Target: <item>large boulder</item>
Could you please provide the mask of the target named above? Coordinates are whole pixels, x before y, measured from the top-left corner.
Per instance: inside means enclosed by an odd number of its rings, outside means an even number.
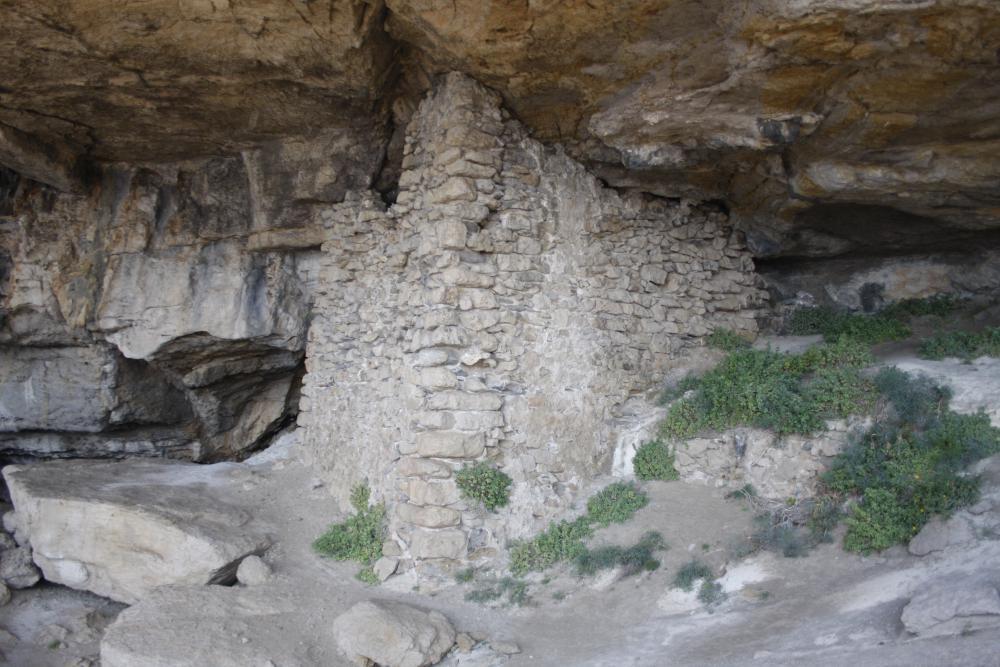
[[[336,619],[333,626],[335,638],[341,651],[359,664],[366,665],[370,662],[387,667],[421,667],[439,662],[455,643],[456,633],[449,620],[437,611],[425,612],[405,604],[385,601],[365,601],[357,604]]]
[[[955,581],[949,580],[936,583],[913,597],[902,612],[902,622],[908,631],[923,637],[954,635],[982,629],[1000,627],[1000,596],[995,586],[989,581]]]
[[[209,466],[142,460],[118,462],[60,461],[21,466],[8,466],[2,470],[20,521],[33,549],[33,559],[48,580],[131,604],[141,599],[153,589],[166,584],[194,584],[227,583],[234,580],[237,565],[246,555],[266,550],[270,539],[250,524],[251,514],[238,508],[226,481],[228,472],[238,469],[232,464]]]

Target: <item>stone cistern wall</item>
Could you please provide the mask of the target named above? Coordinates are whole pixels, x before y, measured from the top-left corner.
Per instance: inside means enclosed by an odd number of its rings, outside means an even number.
[[[755,332],[755,307],[763,298],[751,258],[723,214],[709,207],[611,191],[558,148],[545,148],[501,108],[499,96],[465,76],[450,73],[421,104],[408,124],[398,198],[388,211],[373,193],[354,193],[323,213],[326,227],[299,414],[307,455],[345,510],[350,487],[364,480],[391,509],[389,550],[416,561],[491,558],[506,539],[527,536],[571,504],[596,473],[609,471],[615,434],[630,423],[626,401],[653,388],[681,352],[716,327]],[[461,499],[453,477],[457,468],[486,458],[514,478],[511,504],[494,515]]]

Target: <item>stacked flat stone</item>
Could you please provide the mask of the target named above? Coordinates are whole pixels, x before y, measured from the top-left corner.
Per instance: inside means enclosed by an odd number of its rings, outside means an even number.
[[[446,76],[416,111],[408,127],[398,200],[387,212],[372,194],[354,194],[326,213],[328,232],[308,350],[300,422],[306,429],[305,446],[345,508],[350,487],[364,479],[391,507],[389,554],[417,564],[494,558],[508,539],[528,535],[567,509],[595,473],[609,468],[615,434],[628,422],[620,408],[630,397],[654,387],[678,354],[719,325],[741,332],[755,331],[754,306],[762,297],[750,257],[719,211],[637,195],[620,197],[559,150],[543,147],[501,109],[499,96],[460,74]],[[491,461],[514,479],[510,505],[493,514],[459,496],[454,471],[481,459]]]

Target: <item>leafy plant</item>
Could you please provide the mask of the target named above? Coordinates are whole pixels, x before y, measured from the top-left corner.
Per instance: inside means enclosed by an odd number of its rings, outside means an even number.
[[[605,526],[626,521],[638,510],[648,503],[648,497],[631,483],[617,482],[606,487],[589,499],[587,505],[587,514],[572,521],[553,522],[544,532],[529,540],[512,543],[509,551],[511,572],[518,575],[531,571],[541,571],[559,562],[573,560],[588,550],[582,540],[592,535],[595,525]]]
[[[356,512],[342,523],[331,525],[327,531],[313,542],[313,548],[319,555],[341,561],[346,560],[353,560],[366,565],[359,573],[359,578],[367,583],[377,583],[377,579],[371,567],[382,554],[382,545],[384,537],[386,512],[384,504],[370,505],[370,489],[364,485],[358,485],[351,492],[351,503]]]
[[[706,605],[714,605],[724,600],[726,596],[721,585],[717,582],[710,579],[705,579],[701,585],[697,596],[699,601]]]
[[[612,523],[622,523],[626,521],[638,510],[645,506],[648,502],[648,497],[633,484],[622,482],[616,482],[606,487],[589,499],[587,505],[587,517],[590,522],[602,526],[606,526]]]
[[[870,344],[907,338],[911,332],[908,326],[895,317],[880,314],[868,315],[847,313],[824,307],[797,309],[791,316],[788,327],[791,333],[801,335],[822,334],[826,340],[833,341],[842,336],[847,336]]]
[[[751,344],[750,340],[728,329],[715,329],[706,339],[707,345],[728,352],[749,348]]]
[[[948,512],[974,502],[978,495],[978,480],[961,475],[963,469],[975,460],[1000,452],[1000,430],[992,427],[986,414],[960,415],[948,410],[949,392],[926,377],[914,377],[895,369],[884,369],[875,379],[875,384],[890,401],[893,411],[888,418],[871,429],[857,442],[840,454],[823,479],[831,494],[861,497],[846,520],[848,528],[844,543],[845,549],[869,553],[908,540],[935,514]]]
[[[980,332],[966,332],[958,331],[938,334],[922,341],[919,350],[919,356],[926,359],[938,360],[950,357],[954,357],[968,361],[983,356],[1000,357],[1000,328],[988,328]]]
[[[641,480],[675,480],[679,478],[678,472],[675,468],[674,452],[661,440],[657,439],[643,444],[637,449],[633,462],[633,469],[637,477]]]
[[[522,580],[510,577],[504,577],[491,584],[469,592],[464,598],[468,601],[481,603],[494,601],[506,596],[508,604],[522,606],[531,601],[528,592],[528,583]]]
[[[692,560],[681,567],[678,571],[673,581],[674,586],[688,592],[692,591],[695,583],[699,580],[711,580],[713,573],[710,567],[697,560]]]
[[[510,569],[516,575],[532,571],[541,571],[559,562],[571,559],[586,549],[582,540],[592,534],[593,530],[588,519],[584,516],[572,521],[562,521],[551,524],[547,530],[532,539],[515,543],[510,547]]]
[[[730,354],[716,367],[702,377],[694,394],[673,404],[661,426],[661,434],[670,439],[687,439],[704,429],[721,430],[735,426],[746,425],[772,429],[779,433],[810,433],[824,427],[824,418],[845,416],[866,410],[873,396],[870,383],[862,379],[857,369],[871,362],[870,352],[860,343],[847,337],[840,337],[831,343],[814,347],[800,355],[783,354],[769,350],[742,350]]]
[[[654,556],[654,552],[668,548],[660,533],[651,531],[644,534],[637,544],[630,547],[606,546],[591,550],[587,549],[577,554],[574,560],[578,575],[592,575],[601,570],[622,566],[624,576],[630,576],[643,571],[653,571],[659,567],[660,563]]]
[[[905,299],[892,304],[880,311],[883,316],[899,319],[904,319],[915,316],[927,316],[931,315],[941,317],[952,313],[962,304],[963,300],[953,295],[940,294],[922,298]]]
[[[494,511],[499,507],[506,506],[509,501],[510,487],[513,481],[509,476],[485,462],[480,462],[472,466],[464,467],[456,473],[456,483],[464,498],[482,502],[487,510]]]

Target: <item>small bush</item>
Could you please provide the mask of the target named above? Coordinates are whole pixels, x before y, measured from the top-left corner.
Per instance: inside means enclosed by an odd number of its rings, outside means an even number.
[[[528,592],[528,583],[524,581],[510,577],[505,577],[493,583],[467,593],[465,597],[467,601],[479,603],[491,602],[507,596],[507,604],[523,606],[531,601]]]
[[[648,503],[648,497],[633,484],[622,482],[616,482],[606,487],[589,499],[587,505],[587,517],[590,522],[605,526],[615,523],[622,523],[630,519],[633,514]]]
[[[457,472],[456,477],[457,486],[465,498],[481,502],[487,510],[494,511],[499,507],[506,506],[509,500],[510,488],[512,480],[509,476],[485,462],[481,462],[471,466],[465,467]]]
[[[717,329],[708,336],[706,340],[709,346],[728,352],[732,352],[750,347],[751,343],[747,338],[727,329]]]
[[[674,586],[688,592],[692,591],[695,583],[699,580],[711,581],[713,574],[711,568],[697,560],[692,560],[681,567],[675,576],[673,583]]]
[[[639,447],[633,460],[633,469],[637,477],[641,480],[677,480],[679,476],[675,468],[674,454],[666,444],[658,439],[643,444]]]
[[[916,316],[936,316],[941,317],[952,313],[962,304],[963,300],[953,295],[940,294],[924,298],[905,299],[892,304],[880,311],[883,316],[904,320]]]
[[[893,492],[887,489],[873,488],[867,491],[862,502],[854,508],[851,514],[846,520],[848,530],[845,536],[844,547],[850,551],[857,551],[865,554],[883,550],[898,543],[906,541],[918,532],[922,524],[910,509],[902,506]]]
[[[530,571],[541,571],[559,562],[572,559],[586,549],[582,540],[591,535],[593,531],[587,517],[581,517],[573,521],[562,521],[551,524],[547,530],[530,540],[514,543],[510,549],[510,569],[516,576]]]
[[[459,571],[455,574],[455,578],[456,582],[461,583],[468,583],[474,580],[476,573],[474,567],[469,567]]]
[[[918,355],[925,359],[938,360],[953,357],[968,361],[983,356],[1000,357],[1000,328],[989,328],[980,332],[953,332],[938,334],[921,342]]]
[[[333,525],[322,535],[313,542],[313,548],[319,555],[337,560],[354,560],[367,566],[358,574],[359,578],[367,583],[378,583],[371,566],[382,554],[382,545],[384,537],[386,511],[383,503],[369,506],[370,492],[367,486],[359,485],[352,490],[351,501],[356,513],[342,523]]]
[[[706,578],[700,586],[697,599],[706,605],[713,605],[723,601],[726,597],[722,587],[719,583]]]
[[[800,355],[783,354],[768,350],[743,350],[732,353],[717,366],[702,377],[694,394],[673,404],[660,428],[664,438],[677,440],[689,438],[705,428],[719,430],[745,425],[772,429],[779,433],[810,433],[823,428],[825,418],[842,417],[869,410],[874,397],[872,385],[861,377],[857,370],[872,361],[870,353],[862,343],[843,335],[831,343],[814,347]]]
[[[608,546],[590,550],[584,550],[575,557],[576,572],[582,576],[596,574],[598,571],[622,566],[624,576],[631,576],[642,571],[652,571],[657,569],[661,563],[653,556],[655,552],[668,548],[661,534],[657,532],[647,532],[642,537],[639,542],[630,547]]]
[[[872,344],[886,341],[906,339],[911,333],[909,327],[897,318],[880,314],[868,315],[845,313],[822,307],[799,309],[793,313],[788,326],[791,333],[802,335],[822,334],[827,341],[834,341],[843,335],[867,343]]]
[[[510,548],[510,569],[516,576],[530,571],[541,571],[559,562],[573,560],[588,550],[582,541],[593,534],[593,525],[605,526],[626,521],[638,510],[648,503],[648,497],[632,484],[617,482],[606,487],[589,499],[587,505],[587,514],[572,521],[562,521],[550,524],[547,530],[531,539],[513,543]]]

